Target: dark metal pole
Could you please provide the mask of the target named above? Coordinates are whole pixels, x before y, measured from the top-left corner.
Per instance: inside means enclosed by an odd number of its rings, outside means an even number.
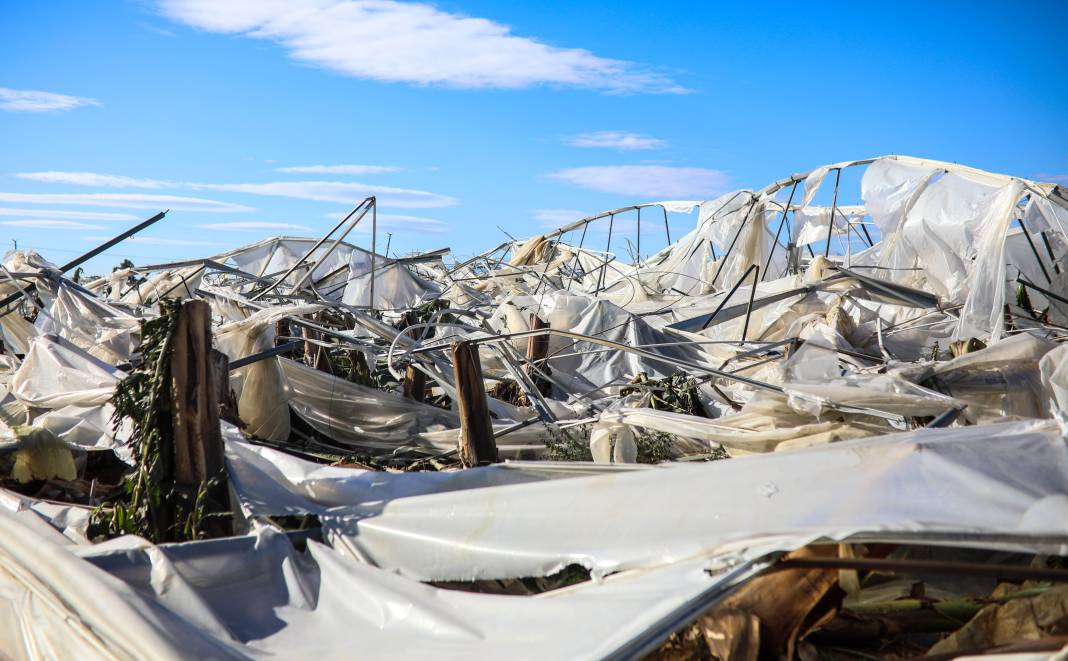
[[[585,237],[590,223],[586,223],[583,227],[583,231],[580,239],[580,243],[576,254],[575,261],[577,265],[581,265],[580,259]],[[567,291],[569,291],[574,279],[575,269],[574,267],[568,281]]]
[[[601,271],[601,277],[597,288],[599,292],[604,284],[606,278],[607,268],[609,261],[610,248],[614,221],[614,213],[609,216],[610,220],[609,229],[605,254],[604,264]]]
[[[740,342],[745,342],[752,311],[754,298],[757,285],[760,279],[760,268],[756,265],[752,265],[752,268],[756,268],[756,274],[755,272],[748,303],[747,310]]]
[[[824,256],[828,257],[831,242],[836,205],[841,170],[840,168],[836,170],[836,176],[832,200],[832,204],[827,238],[826,243]]]
[[[133,235],[159,221],[170,211],[165,210],[127,230],[90,251],[59,267],[60,272],[64,273],[78,266]],[[0,300],[0,308],[4,307],[24,296],[22,292],[18,291]]]
[[[711,282],[714,287],[721,272],[741,233],[749,219],[752,210],[756,203],[757,199],[754,194],[745,216],[734,236],[730,245],[724,255]]]
[[[701,330],[705,330],[714,318],[718,314],[741,285],[747,278],[750,272],[755,269],[759,270],[759,265],[752,264],[739,279],[709,317],[701,328]],[[752,299],[750,300],[750,307],[752,303]]]
[[[377,201],[375,196],[371,196],[372,214],[372,262],[370,278],[370,284],[369,307],[372,312],[374,311],[375,274],[377,257],[376,250],[377,228]]]
[[[668,212],[666,207],[662,207],[664,219],[664,223],[667,240],[669,246],[672,243],[669,226],[668,219]]]
[[[799,182],[794,182],[793,186],[778,226],[768,258],[763,271],[762,280],[766,275],[769,270],[773,255],[778,244],[778,240],[786,220],[787,215]]]
[[[1024,224],[1022,218],[1018,218],[1017,221],[1021,228],[1023,234],[1045,278],[1049,284],[1052,284],[1052,280],[1031,237]]]
[[[165,210],[146,220],[86,253],[80,256],[60,267],[60,272],[64,273],[76,267],[142,230],[159,221],[167,214],[169,210]]]

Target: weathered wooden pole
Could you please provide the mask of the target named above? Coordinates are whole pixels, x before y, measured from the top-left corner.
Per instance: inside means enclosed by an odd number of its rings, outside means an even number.
[[[452,344],[452,356],[461,429],[459,448],[461,459],[466,466],[475,466],[498,462],[498,453],[488,407],[477,345],[466,341],[457,341]]]
[[[222,505],[228,502],[224,464],[224,452],[219,420],[220,389],[228,389],[228,381],[219,384],[217,374],[221,366],[217,358],[213,358],[210,307],[206,301],[195,299],[182,304],[172,340],[170,353],[172,430],[175,460],[174,467],[174,480],[177,486],[188,488],[195,494],[207,481],[216,480],[210,491],[213,501]],[[217,531],[223,534],[229,534],[230,523],[228,519],[215,519],[228,530]]]
[[[409,365],[406,370],[405,376],[402,385],[404,397],[419,402],[423,402],[425,398],[425,391],[426,377],[424,373],[413,365]]]
[[[543,395],[547,395],[551,388],[551,383],[540,377],[534,369],[536,365],[542,369],[546,369],[543,362],[548,356],[550,341],[550,336],[546,334],[529,336],[526,351],[526,358],[528,363],[524,368]],[[531,313],[529,326],[531,330],[547,329],[551,326],[537,315]]]

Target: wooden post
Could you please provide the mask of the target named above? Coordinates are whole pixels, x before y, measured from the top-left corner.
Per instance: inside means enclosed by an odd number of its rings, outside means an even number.
[[[222,504],[228,503],[223,445],[219,421],[220,388],[228,388],[228,382],[218,384],[216,374],[220,362],[212,357],[210,319],[210,306],[206,301],[195,299],[183,302],[172,341],[170,357],[172,426],[175,461],[174,479],[176,484],[196,492],[202,484],[212,479],[220,480],[212,490],[213,500]],[[229,527],[229,521],[220,524]]]
[[[290,327],[289,320],[285,318],[275,321],[275,347],[286,343],[290,341],[287,337],[290,333]]]
[[[413,365],[409,365],[406,370],[405,376],[402,384],[404,397],[419,402],[423,402],[425,398],[425,391],[426,377],[424,373]]]
[[[551,384],[537,375],[533,368],[535,363],[545,360],[549,350],[550,338],[548,334],[528,336],[526,355],[528,363],[525,367],[527,373],[543,395],[548,395],[551,389]],[[530,316],[530,329],[534,330],[550,328],[549,324],[533,313]],[[538,364],[541,369],[545,370],[544,364]]]
[[[452,343],[452,355],[461,429],[459,448],[461,459],[467,467],[498,462],[498,453],[488,407],[477,345],[464,341],[460,341]]]

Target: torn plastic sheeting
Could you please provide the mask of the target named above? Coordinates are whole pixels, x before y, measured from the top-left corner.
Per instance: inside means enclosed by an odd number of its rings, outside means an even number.
[[[140,320],[100,300],[86,296],[67,284],[60,284],[55,298],[46,315],[40,315],[36,323],[42,333],[50,333],[59,335],[110,365],[128,362],[135,348],[134,336],[139,334]]]
[[[715,419],[711,419],[679,413],[642,408],[623,407],[616,411],[603,413],[599,419],[603,421],[615,421],[632,426],[659,431],[676,436],[672,444],[686,452],[708,452],[715,443],[725,448],[732,457],[758,453],[796,449],[826,443],[876,435],[887,431],[885,426],[866,425],[858,422],[802,422],[791,419],[788,426],[775,427],[773,423],[786,421],[766,416],[758,428],[754,428],[758,416],[751,413],[742,413]]]
[[[88,406],[104,404],[112,397],[116,384],[126,376],[125,372],[107,364],[67,341],[55,335],[41,335],[32,340],[30,350],[12,379],[12,394],[27,406],[54,409],[71,405]]]
[[[306,552],[297,552],[281,534],[265,529],[250,537],[156,546],[118,541],[82,552],[85,573],[107,573],[122,584],[122,592],[135,591],[141,597],[130,606],[142,612],[165,611],[175,639],[186,634],[202,647],[208,640],[251,657],[316,658],[350,658],[356,640],[361,655],[379,658],[552,658],[601,659],[627,647],[651,628],[674,620],[690,600],[724,591],[736,575],[729,572],[711,576],[705,570],[710,561],[698,559],[575,586],[538,596],[488,595],[431,587],[352,559],[312,540]],[[146,618],[143,625],[155,627],[164,623]],[[159,632],[150,641],[159,645]]]
[[[394,448],[401,444],[420,445],[419,433],[459,427],[459,421],[454,413],[393,394],[347,381],[291,360],[279,358],[279,365],[285,380],[287,394],[286,399],[297,414],[311,426],[336,442],[363,447]]]
[[[525,470],[499,465],[459,471],[427,472],[388,472],[329,466],[309,462],[275,450],[243,442],[232,428],[226,435],[226,458],[231,484],[246,516],[272,515],[323,514],[332,508],[356,505],[371,507],[402,497],[522,483],[583,475],[581,471]]]
[[[33,528],[39,534],[61,544],[89,544],[86,534],[91,510],[89,507],[56,503],[26,496],[0,487],[0,509],[4,508],[20,517],[23,523]]]
[[[1038,366],[1040,359],[1059,345],[1028,333],[1019,333],[984,349],[924,368],[902,368],[901,373],[908,379],[924,383],[969,405],[964,414],[970,419],[984,422],[1013,418],[1018,419],[1047,417],[1049,412]]]
[[[928,429],[801,450],[697,465],[672,466],[659,470],[580,478],[544,484],[525,484],[398,499],[371,507],[336,508],[320,519],[333,544],[384,568],[423,580],[464,580],[547,575],[570,563],[582,564],[597,574],[658,564],[704,553],[725,543],[752,538],[768,532],[842,534],[853,531],[1028,532],[1062,535],[1068,502],[1068,449],[1056,426],[1051,422],[992,425],[979,428]],[[1051,552],[1068,552],[1068,547],[1053,543]]]
[[[1068,436],[1068,345],[1062,345],[1043,356],[1039,363],[1039,367],[1043,382],[1049,397],[1048,401],[1051,415],[1060,425],[1062,430]]]
[[[57,658],[102,659],[127,658],[182,659],[192,657],[218,659],[243,658],[232,645],[210,637],[132,587],[72,554],[68,549],[39,534],[6,509],[0,510],[0,597],[0,650],[29,658],[44,656]]]
[[[247,424],[246,431],[250,435],[272,441],[284,441],[290,437],[290,425],[285,378],[277,359],[266,359],[230,372],[230,385],[238,400],[238,408],[242,420]],[[232,360],[249,356],[273,348],[275,339],[275,323],[284,318],[312,313],[323,308],[319,305],[294,305],[263,309],[242,320],[229,323],[215,330],[215,345]]]

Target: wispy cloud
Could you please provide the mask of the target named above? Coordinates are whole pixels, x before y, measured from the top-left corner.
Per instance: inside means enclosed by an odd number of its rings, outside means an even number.
[[[540,222],[541,226],[545,228],[554,229],[566,224],[583,218],[589,215],[588,213],[571,209],[533,209],[528,212],[532,218]]]
[[[52,204],[120,208],[153,209],[166,209],[215,213],[234,212],[247,212],[256,211],[253,207],[207,199],[168,195],[138,194],[110,194],[100,193],[78,194],[35,194],[0,192],[0,202],[23,204]]]
[[[451,206],[457,203],[456,198],[425,191],[352,182],[306,181],[236,184],[197,184],[190,187],[194,188],[243,193],[266,196],[275,196],[349,204],[354,204],[366,197],[377,196],[379,203],[384,205],[407,208],[431,208]]]
[[[195,226],[202,229],[228,231],[253,232],[265,230],[270,231],[278,230],[283,231],[289,230],[298,231],[309,231],[313,228],[304,225],[287,223],[251,221],[245,222],[231,222],[207,224],[202,224]]]
[[[566,144],[576,147],[585,148],[607,148],[628,151],[660,149],[667,145],[666,141],[646,135],[635,133],[619,131],[599,131],[580,134],[567,139]]]
[[[433,208],[451,206],[457,203],[456,198],[425,191],[353,182],[319,181],[305,181],[250,183],[207,183],[138,178],[115,175],[81,172],[45,171],[17,173],[17,177],[29,180],[85,186],[122,188],[209,190],[267,196],[274,196],[349,204],[354,204],[363,198],[375,195],[383,205],[406,208]]]
[[[0,216],[13,216],[47,218],[56,218],[80,220],[126,221],[137,220],[140,218],[132,214],[105,212],[37,209],[16,208],[0,208]]]
[[[1055,183],[1064,186],[1068,186],[1068,174],[1040,173],[1034,176],[1035,181],[1043,183]]]
[[[618,165],[614,166],[591,166],[559,170],[548,175],[551,179],[594,191],[622,195],[632,198],[648,198],[671,199],[696,198],[705,199],[724,192],[728,188],[729,178],[722,171],[700,168],[663,166],[659,165]]]
[[[102,226],[65,220],[37,219],[26,219],[0,222],[4,226],[41,228],[56,229],[89,230],[95,230],[106,229]]]
[[[399,234],[432,233],[437,234],[449,232],[452,228],[448,223],[435,219],[405,215],[378,213],[377,222],[379,232],[385,231]],[[367,217],[356,226],[354,231],[361,233],[370,233],[372,229],[371,218]],[[323,217],[336,222],[345,216],[349,212],[343,212],[324,214]]]
[[[569,86],[621,93],[682,93],[687,91],[664,73],[636,63],[600,57],[584,49],[555,47],[529,37],[514,36],[509,27],[491,20],[442,11],[429,4],[388,0],[293,0],[270,2],[259,0],[161,0],[161,11],[173,20],[210,32],[244,35],[277,43],[295,60],[358,78],[460,88],[525,88],[537,85]]]
[[[346,174],[353,175],[387,173],[399,171],[401,169],[395,166],[365,165],[346,164],[348,165],[323,165],[295,166],[276,168],[276,172],[289,173],[312,174]]]
[[[38,172],[18,172],[15,176],[21,179],[52,183],[62,183],[90,187],[125,188],[156,189],[181,187],[177,182],[86,172],[52,171],[42,171]]]
[[[34,90],[19,90],[0,87],[0,110],[15,112],[59,112],[85,106],[101,106],[100,102],[91,98],[74,96]]]
[[[209,241],[147,237],[135,236],[125,239],[125,242],[146,245],[175,246],[211,246],[218,245],[218,243]],[[113,237],[99,236],[84,236],[82,240],[97,242],[105,241]]]

